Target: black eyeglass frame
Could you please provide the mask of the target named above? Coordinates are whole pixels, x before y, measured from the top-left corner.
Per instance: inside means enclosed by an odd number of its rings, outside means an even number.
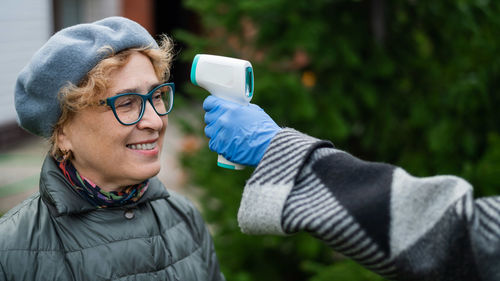
[[[105,106],[109,106],[112,110],[114,115],[118,122],[123,125],[128,126],[133,125],[137,123],[142,119],[145,109],[146,105],[146,101],[149,101],[156,113],[160,116],[164,116],[170,113],[173,107],[174,103],[175,83],[171,82],[167,83],[164,83],[157,86],[150,91],[145,95],[140,94],[136,93],[124,93],[111,97],[99,101],[99,105]],[[119,98],[128,95],[134,95],[140,97],[142,100],[142,105],[141,110],[139,116],[136,121],[129,123],[122,122],[118,116],[115,105],[115,100]],[[166,113],[159,113],[153,103],[152,97],[155,92],[160,88],[164,87],[166,86],[170,86],[172,90],[171,93],[171,99],[170,106]]]

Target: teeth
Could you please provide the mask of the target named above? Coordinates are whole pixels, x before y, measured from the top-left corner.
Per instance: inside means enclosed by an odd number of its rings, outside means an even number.
[[[151,150],[155,148],[157,144],[157,142],[152,142],[154,143],[140,144],[136,144],[128,145],[126,146],[134,150]]]

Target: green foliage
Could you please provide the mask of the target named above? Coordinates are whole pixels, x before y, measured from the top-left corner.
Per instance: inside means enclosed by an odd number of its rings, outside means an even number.
[[[500,40],[500,2],[485,0],[454,0],[432,1],[396,0],[392,1],[358,0],[322,0],[300,1],[272,0],[186,0],[184,5],[199,14],[203,31],[198,35],[179,30],[174,36],[189,46],[182,52],[182,59],[190,62],[196,53],[209,53],[242,58],[252,61],[255,74],[255,95],[253,101],[263,107],[281,126],[289,126],[317,137],[332,140],[337,146],[365,160],[389,162],[403,167],[416,176],[429,176],[437,174],[454,174],[465,178],[473,184],[477,196],[498,194],[500,183],[500,115],[496,110],[499,106],[500,57],[497,53]],[[253,237],[241,235],[235,221],[242,187],[250,172],[236,173],[214,167],[216,154],[203,150],[198,154],[185,159],[196,183],[205,186],[207,194],[204,204],[206,219],[214,225],[217,249],[228,280],[332,280],[344,274],[350,280],[378,280],[373,277],[366,277],[352,262],[338,261],[307,236],[289,238]],[[208,93],[187,85],[184,90],[200,101]],[[384,13],[378,13],[371,4],[385,2]],[[382,26],[376,33],[375,26]]]
[[[337,262],[331,266],[327,266],[319,264],[313,261],[307,261],[303,263],[303,268],[307,271],[313,272],[316,274],[308,281],[329,281],[333,280],[338,281],[350,281],[354,280],[361,281],[381,281],[385,279],[373,273],[363,269],[357,264],[350,260],[343,260],[338,262]]]
[[[306,271],[301,272],[299,266],[305,261],[318,259],[327,263],[333,262],[332,250],[326,248],[318,241],[305,234],[297,235],[290,237],[262,236],[250,236],[241,233],[237,224],[236,217],[244,183],[251,173],[251,168],[238,172],[217,167],[216,163],[217,155],[205,147],[194,155],[186,155],[182,158],[184,166],[191,167],[190,179],[199,184],[203,184],[204,192],[200,199],[203,205],[205,219],[210,223],[218,257],[221,262],[221,269],[228,280],[242,281],[253,280],[306,280],[310,273]]]

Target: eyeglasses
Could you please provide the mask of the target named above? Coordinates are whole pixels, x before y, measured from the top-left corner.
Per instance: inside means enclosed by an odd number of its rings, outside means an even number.
[[[157,86],[145,95],[143,95],[136,93],[124,93],[99,101],[99,105],[108,106],[111,108],[117,120],[124,125],[133,125],[140,121],[144,113],[147,100],[151,104],[155,111],[160,116],[166,115],[173,109],[173,103],[175,87],[174,83],[165,83]]]

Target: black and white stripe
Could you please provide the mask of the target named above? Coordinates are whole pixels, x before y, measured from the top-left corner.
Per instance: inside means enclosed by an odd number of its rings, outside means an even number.
[[[329,142],[323,142],[290,129],[284,129],[273,140],[264,157],[245,187],[238,217],[242,231],[247,233],[288,234],[300,231],[307,231],[337,251],[357,261],[366,267],[389,279],[418,280],[500,280],[500,197],[473,199],[471,184],[456,176],[439,176],[424,178],[413,177],[402,169],[388,164],[363,161],[335,148]]]
[[[395,278],[395,272],[396,268],[392,260],[367,235],[357,222],[332,194],[311,169],[311,165],[306,165],[298,179],[288,198],[283,211],[283,228],[288,233],[296,232],[301,230],[308,231],[334,249],[388,278]],[[312,156],[311,162],[315,161],[319,158],[338,152],[332,149],[318,149]]]
[[[476,214],[478,218],[479,224],[477,229],[481,235],[485,237],[489,241],[500,241],[500,198],[481,198],[475,201],[476,210]]]
[[[311,137],[299,133],[290,129],[284,129],[273,139],[261,162],[248,182],[248,185],[273,183],[271,184],[284,183],[292,183],[296,176],[299,166],[303,164],[303,160],[311,149],[318,146],[331,146],[330,142],[323,142]]]

